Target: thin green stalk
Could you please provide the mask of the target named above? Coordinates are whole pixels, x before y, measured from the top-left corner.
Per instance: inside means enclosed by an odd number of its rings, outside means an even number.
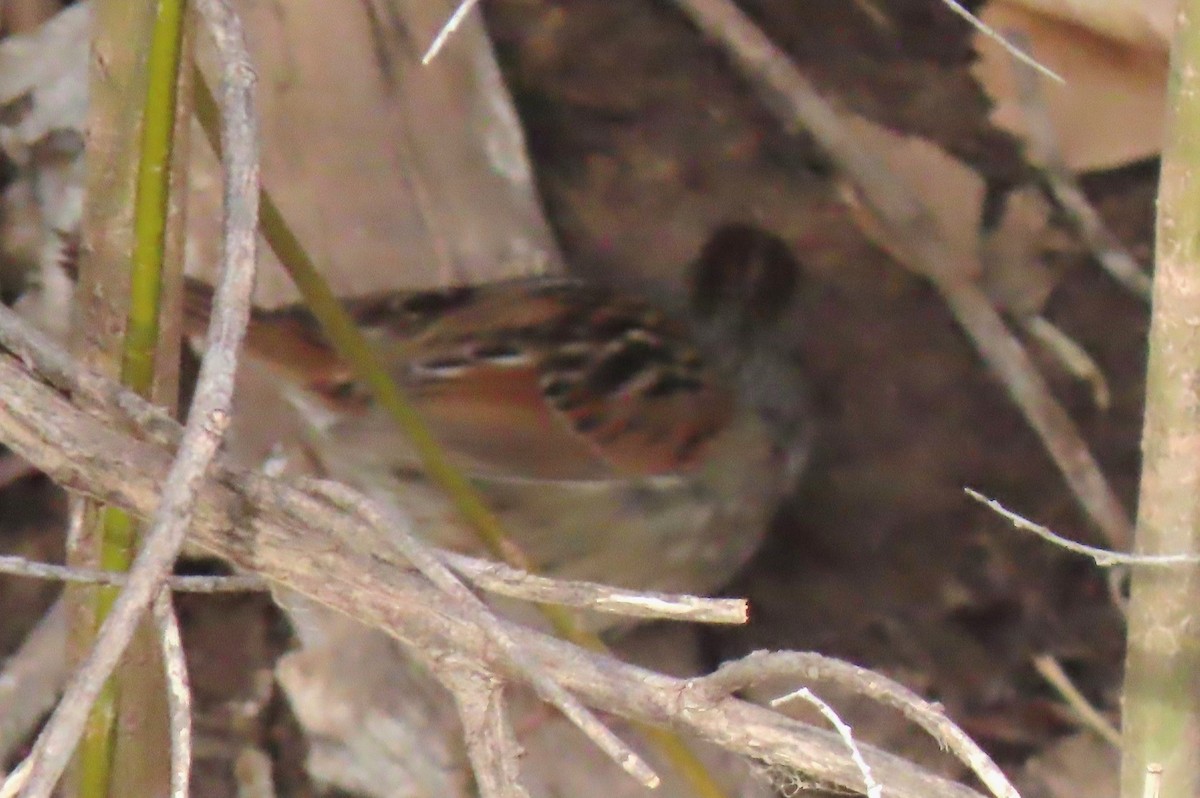
[[[142,149],[138,167],[134,215],[134,245],[131,268],[130,306],[122,360],[121,379],[123,384],[142,395],[149,396],[155,377],[155,357],[159,336],[160,301],[168,211],[170,174],[185,5],[185,0],[157,0],[157,10],[147,68],[149,80],[143,120]]]
[[[1153,302],[1147,370],[1142,475],[1134,550],[1141,554],[1200,554],[1200,324],[1200,132],[1200,0],[1180,0],[1176,14],[1177,26],[1171,52],[1164,142],[1159,191]],[[1192,798],[1200,793],[1200,629],[1196,619],[1200,601],[1200,567],[1193,565],[1168,568],[1134,567],[1131,585],[1123,708],[1121,795],[1125,798]]]
[[[170,174],[186,0],[157,0],[147,63],[147,92],[144,107],[134,206],[134,243],[131,259],[129,310],[122,352],[120,379],[124,385],[149,399],[154,384],[169,196]],[[110,793],[116,738],[116,722],[120,696],[115,679],[109,681],[92,710],[80,752],[80,795],[86,798],[103,798]],[[136,552],[137,530],[134,520],[123,510],[107,506],[102,513],[100,565],[107,570],[128,571]],[[98,588],[94,605],[96,629],[107,617],[119,589],[112,587]]]
[[[467,477],[446,458],[444,451],[409,399],[396,384],[382,360],[328,286],[305,249],[286,222],[267,190],[260,191],[260,226],[267,242],[287,271],[334,348],[353,369],[358,378],[410,439],[430,477],[439,485],[494,557],[522,570],[534,570],[517,545],[511,544],[498,517],[489,509]],[[688,747],[672,732],[642,723],[636,725],[692,787],[698,798],[724,798],[724,793]],[[599,636],[583,628],[566,608],[554,605],[538,606],[559,636],[593,652],[609,651]],[[195,77],[197,117],[213,150],[220,155],[219,110],[202,74]]]

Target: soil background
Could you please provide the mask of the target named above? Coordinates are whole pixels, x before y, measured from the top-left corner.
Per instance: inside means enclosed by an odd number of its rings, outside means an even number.
[[[725,222],[749,222],[782,236],[805,267],[797,348],[811,378],[818,433],[810,475],[782,514],[764,550],[727,592],[751,598],[753,621],[743,629],[703,633],[708,664],[762,647],[816,650],[884,670],[938,701],[1014,773],[1078,727],[1033,669],[1032,655],[1056,656],[1090,700],[1108,711],[1117,706],[1123,631],[1097,568],[1012,528],[963,494],[969,485],[1072,538],[1099,544],[1039,442],[978,358],[933,289],[870,244],[846,215],[830,167],[806,136],[785,134],[722,55],[668,4],[640,0],[487,0],[484,11],[524,125],[546,208],[573,269],[593,279],[628,284],[680,269],[711,230]],[[742,5],[832,101],[890,128],[934,141],[984,175],[997,197],[1030,178],[1019,144],[987,124],[987,102],[970,75],[969,28],[936,0],[746,0]],[[203,740],[211,747],[253,738],[274,756],[280,796],[316,794],[301,772],[304,742],[264,674],[287,641],[286,629],[263,597],[181,599]],[[1052,264],[1060,278],[1046,314],[1091,353],[1111,383],[1113,407],[1099,412],[1085,389],[1040,355],[1039,361],[1131,513],[1136,499],[1147,308],[1108,279],[1082,250],[1066,249]],[[1145,262],[1151,257],[1156,164],[1144,163],[1085,178],[1085,188],[1113,233]],[[40,477],[30,477],[0,492],[1,553],[53,559],[61,546],[45,511],[61,512],[62,498]],[[53,588],[26,579],[0,579],[0,652],[10,651],[52,598]],[[235,795],[231,773],[200,750],[195,796]],[[237,715],[238,702],[266,696],[269,711],[251,720]]]

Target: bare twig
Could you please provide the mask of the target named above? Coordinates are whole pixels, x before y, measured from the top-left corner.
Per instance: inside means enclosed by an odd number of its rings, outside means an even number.
[[[95,646],[67,689],[29,755],[29,780],[24,792],[27,798],[48,798],[76,745],[90,707],[131,639],[138,622],[161,590],[193,517],[197,497],[228,422],[237,358],[249,314],[257,254],[258,160],[257,126],[254,116],[254,78],[239,20],[223,0],[199,0],[197,7],[207,23],[221,58],[223,72],[224,206],[221,277],[195,395],[177,457],[171,466],[149,529],[129,575],[129,580],[97,635]]]
[[[892,177],[874,152],[861,146],[846,124],[785,55],[729,0],[674,0],[677,4],[706,34],[728,50],[737,66],[788,130],[806,129],[854,184],[866,206],[902,254],[905,265],[934,282],[959,323],[971,337],[979,353],[998,376],[1047,449],[1080,503],[1114,548],[1127,549],[1132,535],[1130,519],[1108,484],[1070,417],[1055,399],[1020,344],[978,285],[962,277],[957,254],[943,238],[932,212],[909,187]]]
[[[197,546],[394,636],[412,650],[443,651],[493,670],[510,681],[520,678],[471,621],[454,614],[408,563],[383,551],[366,551],[359,544],[375,535],[362,522],[285,482],[222,463],[213,480],[205,485],[190,536]],[[808,774],[815,780],[851,788],[861,786],[861,777],[837,736],[732,698],[689,690],[688,682],[637,668],[507,623],[507,634],[516,639],[529,658],[589,706],[645,722],[665,724],[771,766]],[[141,518],[154,514],[164,476],[171,466],[170,449],[137,429],[127,432],[120,422],[131,408],[137,416],[149,405],[135,396],[118,397],[116,388],[99,387],[114,401],[80,410],[33,371],[38,360],[19,360],[0,351],[0,439],[65,487],[125,508]],[[877,780],[900,798],[965,798],[978,795],[965,787],[939,779],[897,758],[863,745],[863,754]],[[37,337],[7,310],[0,307],[0,339]],[[168,439],[179,441],[178,427],[160,430]]]
[[[489,675],[470,668],[460,666],[445,669],[438,676],[440,681],[450,689],[455,698],[462,724],[464,741],[480,793],[483,798],[528,798],[528,794],[519,781],[519,760],[522,750],[509,723],[502,682]]]
[[[770,706],[778,706],[793,700],[801,700],[815,707],[822,716],[826,718],[842,738],[851,754],[853,760],[859,768],[868,798],[882,798],[882,786],[876,781],[857,744],[854,739],[852,730],[848,724],[843,721],[832,707],[813,693],[809,688],[804,687],[770,701]]]
[[[30,773],[30,760],[24,759],[6,777],[0,785],[0,798],[16,798],[29,781]]]
[[[1129,517],[1108,484],[1073,421],[1054,397],[1019,342],[979,288],[970,282],[953,283],[936,283],[960,323],[969,333],[981,353],[1000,378],[1011,396],[1036,432],[1064,476],[1076,499],[1102,532],[1109,545],[1118,549],[1127,549],[1133,533]]]
[[[186,664],[178,621],[173,608],[169,590],[161,590],[152,603],[152,617],[157,628],[167,681],[167,697],[171,743],[171,757],[170,780],[171,798],[187,798],[192,756],[191,696],[187,677]]]
[[[1160,798],[1164,769],[1161,763],[1151,762],[1145,768],[1143,787],[1141,794],[1141,798]]]
[[[460,26],[470,12],[477,4],[479,0],[460,0],[454,11],[436,35],[421,60],[422,65],[428,65],[436,57],[450,37]]]
[[[1034,667],[1038,672],[1060,695],[1086,728],[1091,730],[1119,751],[1121,744],[1120,731],[1097,709],[1089,702],[1072,682],[1060,664],[1054,657],[1047,655],[1038,655],[1033,658]]]
[[[656,788],[661,780],[646,763],[578,701],[536,667],[506,632],[498,618],[410,531],[411,525],[388,498],[372,503],[352,489],[337,483],[309,481],[314,489],[363,519],[373,529],[376,540],[381,541],[381,548],[393,547],[443,594],[443,599],[451,601],[461,615],[476,624],[497,650],[507,657],[511,666],[548,703],[554,706],[615,762],[646,787]]]
[[[28,330],[15,315],[0,314],[0,345],[25,362],[38,363],[41,378],[60,391],[98,405],[113,408],[119,416],[113,422],[137,431],[148,439],[166,445],[178,445],[178,424],[164,408],[143,401],[134,394],[123,389],[116,383],[84,369],[62,348],[52,338],[39,334],[28,335]]]
[[[1081,345],[1043,316],[1035,315],[1020,318],[1020,323],[1025,331],[1051,353],[1070,374],[1089,385],[1091,389],[1093,401],[1098,409],[1107,411],[1111,405],[1111,392],[1104,374],[1096,362]]]
[[[1046,527],[1033,522],[1006,508],[996,500],[989,498],[970,488],[964,488],[964,492],[971,498],[989,508],[1009,521],[1015,527],[1032,533],[1063,549],[1089,557],[1099,566],[1106,567],[1121,565],[1172,567],[1195,564],[1200,562],[1200,556],[1183,554],[1133,555],[1085,545],[1058,535]]]
[[[82,584],[123,585],[128,581],[128,573],[65,566],[33,561],[20,557],[0,555],[0,572],[25,577]],[[267,589],[266,583],[259,577],[251,575],[236,575],[232,576],[171,576],[164,582],[172,591],[208,593],[237,592],[261,592]]]
[[[1011,40],[1008,31],[1002,34],[989,26],[959,3],[958,0],[942,0],[943,4],[987,37],[993,40],[1016,60],[1024,64],[1032,70],[1044,75],[1057,83],[1065,85],[1066,81],[1057,73],[1039,62],[1031,55],[1025,51],[1026,45],[1019,41]]]
[[[784,652],[755,652],[739,660],[726,663],[711,675],[692,680],[691,686],[702,693],[713,695],[728,694],[768,679],[788,678],[827,682],[844,686],[898,710],[966,764],[997,798],[1019,798],[1019,794],[1000,769],[960,728],[947,718],[942,710],[891,679],[852,664],[814,653]]]
[[[557,604],[629,617],[727,624],[743,624],[748,618],[748,604],[743,598],[700,598],[689,595],[630,590],[594,583],[546,578],[499,563],[450,552],[441,552],[440,557],[450,567],[479,588],[488,592],[532,602]]]

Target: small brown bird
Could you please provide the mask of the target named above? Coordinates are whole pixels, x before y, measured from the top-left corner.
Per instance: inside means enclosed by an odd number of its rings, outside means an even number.
[[[783,241],[752,228],[735,224],[717,231],[693,266],[690,314],[678,320],[643,301],[569,279],[546,278],[360,300],[351,307],[454,460],[471,476],[520,547],[545,574],[647,589],[704,593],[723,585],[753,553],[779,500],[792,488],[807,454],[810,426],[799,369],[779,338],[797,282],[797,266]],[[311,319],[298,310],[256,314],[248,339],[249,351],[282,375],[292,403],[306,411],[308,448],[326,474],[378,495],[395,495],[426,538],[444,547],[477,553],[475,538],[425,476],[402,434],[356,387],[346,366],[329,350]],[[208,296],[195,286],[188,297],[193,330],[206,321]]]

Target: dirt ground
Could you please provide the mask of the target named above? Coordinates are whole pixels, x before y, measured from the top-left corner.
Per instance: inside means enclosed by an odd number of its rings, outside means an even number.
[[[680,268],[707,231],[724,221],[747,221],[780,234],[792,247],[806,270],[799,350],[810,375],[820,427],[811,472],[760,556],[728,591],[751,598],[754,620],[743,629],[705,633],[705,652],[712,662],[764,647],[816,650],[886,671],[938,701],[1013,772],[1078,726],[1032,667],[1032,655],[1056,655],[1087,697],[1107,711],[1115,708],[1122,653],[1120,620],[1110,605],[1103,576],[1091,564],[1014,530],[962,494],[971,485],[1070,537],[1099,544],[1042,447],[977,356],[934,290],[867,242],[839,203],[829,166],[807,138],[783,132],[727,63],[669,4],[632,0],[489,0],[484,7],[527,134],[547,210],[572,266],[597,279],[628,282]],[[890,128],[930,139],[971,165],[999,191],[1029,178],[1017,143],[987,125],[985,99],[971,78],[967,26],[936,1],[748,0],[742,4],[829,98]],[[1078,423],[1122,501],[1133,510],[1137,483],[1147,307],[1111,282],[1081,250],[1061,254],[1054,265],[1061,277],[1047,314],[1095,357],[1114,391],[1111,410],[1096,411],[1085,389],[1041,358],[1056,392]],[[242,697],[269,692],[255,677],[283,647],[286,632],[262,598],[187,599],[182,606],[203,728],[212,737],[259,739],[275,757],[281,796],[313,795],[299,768],[303,748],[281,700],[270,699],[268,715],[248,725],[229,709]],[[1086,178],[1085,187],[1113,232],[1144,261],[1151,251],[1155,163]],[[0,545],[4,552],[52,558],[59,544],[37,522],[39,509],[62,501],[37,477],[0,493]],[[0,579],[0,651],[10,650],[53,592],[40,583]],[[233,795],[229,773],[207,766],[200,755],[196,795]],[[220,644],[231,636],[246,642],[238,648]]]

